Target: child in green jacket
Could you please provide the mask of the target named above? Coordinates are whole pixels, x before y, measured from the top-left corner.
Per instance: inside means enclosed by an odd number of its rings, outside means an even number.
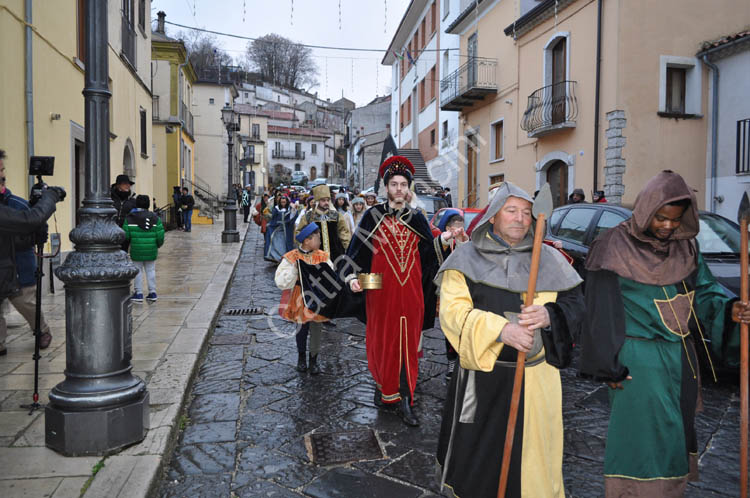
[[[158,254],[158,248],[163,245],[165,232],[161,221],[157,215],[149,210],[150,200],[147,195],[137,195],[136,200],[136,207],[126,217],[123,226],[126,236],[126,240],[130,242],[130,254],[132,260],[138,268],[139,272],[134,281],[134,293],[130,299],[135,303],[143,303],[142,280],[145,272],[149,292],[146,298],[149,302],[157,302],[156,285],[156,274],[155,265]]]

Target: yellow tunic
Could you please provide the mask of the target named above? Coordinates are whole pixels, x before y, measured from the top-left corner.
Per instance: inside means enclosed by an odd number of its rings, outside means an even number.
[[[561,384],[558,369],[546,363],[542,349],[540,363],[526,367],[524,376],[523,423],[521,469],[521,488],[523,497],[534,498],[565,497],[562,472],[563,441],[562,402]],[[444,334],[459,355],[462,369],[490,372],[497,368],[509,368],[495,365],[505,344],[496,341],[502,329],[509,321],[501,315],[475,308],[464,275],[456,270],[445,270],[440,289],[440,323]],[[542,305],[556,300],[557,292],[539,292],[534,300],[534,304]],[[497,450],[497,475],[501,463],[502,445]],[[475,462],[485,467],[489,462]],[[450,481],[445,484],[450,488]],[[533,361],[537,357],[527,359]]]

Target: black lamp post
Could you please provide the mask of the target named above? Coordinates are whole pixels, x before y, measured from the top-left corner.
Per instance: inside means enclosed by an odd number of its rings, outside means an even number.
[[[233,134],[240,129],[237,120],[238,116],[228,104],[221,111],[221,119],[226,128],[228,136],[228,140],[227,144],[228,148],[227,182],[227,197],[226,204],[224,208],[224,230],[222,233],[222,243],[239,242],[239,233],[237,229],[237,207],[235,193],[232,183],[233,174],[233,160],[232,156],[233,148]]]
[[[85,198],[78,212],[82,222],[69,234],[76,247],[54,273],[65,283],[66,344],[65,379],[51,390],[45,413],[45,442],[48,447],[67,456],[104,455],[145,439],[149,419],[149,395],[143,380],[132,374],[132,319],[130,295],[130,282],[138,271],[120,245],[125,239],[125,234],[115,221],[116,211],[109,193],[110,169],[109,103],[111,96],[108,86],[108,3],[104,1],[87,2],[85,17],[85,43],[87,58],[85,73]]]

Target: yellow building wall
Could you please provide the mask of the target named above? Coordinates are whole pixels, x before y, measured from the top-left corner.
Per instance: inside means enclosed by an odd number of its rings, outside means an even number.
[[[74,227],[75,213],[75,194],[73,144],[73,128],[84,126],[84,69],[75,62],[77,51],[76,33],[77,13],[76,0],[55,1],[55,9],[39,1],[33,3],[33,22],[35,30],[32,45],[33,71],[34,155],[55,156],[55,175],[43,179],[50,185],[60,185],[69,193],[65,201],[58,204],[55,217],[50,223],[50,230],[61,233],[62,251],[72,250],[69,233]],[[5,149],[9,157],[5,160],[9,188],[22,197],[28,197],[28,168],[25,114],[25,65],[24,2],[20,0],[0,0],[0,44],[4,69],[0,94],[0,107],[3,111],[3,118],[0,122],[0,148]],[[110,77],[113,81],[113,131],[118,137],[110,142],[110,174],[112,179],[122,172],[122,155],[128,136],[133,144],[133,158],[137,174],[135,190],[139,193],[153,195],[153,185],[151,160],[140,156],[140,124],[139,107],[146,109],[150,121],[151,96],[124,66],[118,55],[110,49],[109,58]],[[51,119],[53,114],[60,114],[60,119]],[[149,155],[151,139],[149,135],[147,142]]]
[[[170,143],[168,139],[170,135],[166,134],[165,125],[155,123],[151,126],[152,130],[153,142],[156,156],[154,170],[154,196],[159,207],[172,203],[172,185],[169,185],[167,180],[169,159],[168,159]]]

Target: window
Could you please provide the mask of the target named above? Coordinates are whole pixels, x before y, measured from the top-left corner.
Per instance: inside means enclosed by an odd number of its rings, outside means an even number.
[[[414,35],[412,43],[412,50],[411,52],[412,58],[415,62],[416,61],[418,48],[419,48],[419,31],[418,28]]]
[[[489,184],[490,186],[504,182],[504,174],[496,174],[494,175],[490,175],[489,178]]]
[[[433,2],[430,8],[431,28],[431,34],[434,34],[436,30],[436,2]]]
[[[700,117],[702,112],[702,69],[701,64],[696,57],[667,56],[661,55],[660,64],[659,102],[658,113],[667,117]]]
[[[626,218],[620,215],[610,211],[603,211],[600,216],[599,220],[597,222],[593,236],[594,239],[598,237],[600,234],[626,220]]]
[[[686,68],[667,67],[666,72],[666,113],[685,114],[685,98],[686,76]]]
[[[430,132],[430,143],[431,145],[435,145],[436,139],[435,134],[436,136],[436,130],[434,129],[433,128]]]
[[[447,17],[450,11],[450,1],[452,0],[443,0],[442,4],[443,18],[444,19]]]
[[[442,124],[443,129],[442,134],[442,138],[445,139],[448,137],[448,122],[446,119]]]
[[[503,120],[500,120],[492,124],[491,147],[492,152],[492,156],[491,160],[495,161],[500,160],[504,158],[504,145],[503,124]]]
[[[425,79],[424,77],[420,83],[419,93],[421,94],[419,96],[420,110],[424,108],[426,104],[425,100],[426,92],[426,77]]]
[[[249,94],[248,92],[244,92],[244,96],[246,99],[249,98]]]
[[[397,119],[397,120],[399,124],[399,128],[403,130],[404,124],[403,116],[404,114],[403,108],[404,110],[404,106],[402,103],[400,106],[400,113],[397,110],[397,117],[398,119],[399,114],[401,116],[400,120]]]
[[[316,155],[317,153],[317,144],[311,144],[311,154]]]
[[[449,51],[445,50],[443,54],[443,77],[446,77],[449,73]]]
[[[301,165],[298,163],[296,163],[294,167],[295,169],[295,171],[301,171]]]
[[[85,26],[85,16],[87,0],[77,0],[77,57],[81,62],[85,63],[86,58],[85,49],[85,37],[86,33]]]
[[[215,99],[213,98],[209,98],[209,103],[210,105],[214,105],[215,103]]]
[[[559,222],[564,215],[568,211],[561,209],[555,209],[552,213],[549,223],[549,227],[553,234],[557,234],[557,226]]]
[[[277,156],[279,156],[281,153],[281,142],[275,142],[274,149]]]
[[[301,143],[295,143],[295,157],[299,158],[301,156],[302,152],[301,147]]]
[[[558,237],[581,244],[583,244],[590,223],[597,210],[589,208],[575,209],[571,208],[558,229]]]
[[[140,133],[141,137],[140,146],[140,152],[143,157],[147,157],[147,115],[146,110],[141,108],[140,111]]]
[[[260,125],[256,123],[254,124],[252,124],[252,137],[255,139],[259,139],[260,137]]]
[[[139,16],[138,23],[141,30],[145,32],[145,28],[146,6],[146,0],[139,0]]]
[[[429,80],[430,90],[430,101],[434,100],[435,98],[436,76],[436,66],[433,66],[433,67],[430,72]]]
[[[421,38],[421,47],[423,50],[426,44],[426,18],[423,18],[421,24],[420,30]]]

